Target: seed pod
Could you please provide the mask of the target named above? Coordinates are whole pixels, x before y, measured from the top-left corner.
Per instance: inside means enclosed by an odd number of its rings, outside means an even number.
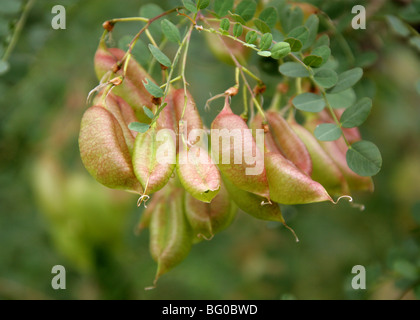
[[[185,189],[195,198],[200,201],[207,202],[211,202],[214,197],[218,194],[221,184],[221,178],[218,169],[205,149],[197,147],[193,147],[188,150],[185,148],[178,153],[177,166],[176,166],[179,179]]]
[[[333,202],[331,198],[322,185],[312,179],[302,172],[292,163],[280,154],[269,152],[265,152],[265,164],[267,172],[267,177],[270,189],[270,196],[272,200],[282,204],[303,204],[316,202],[329,201]]]
[[[261,152],[264,152],[266,148],[268,151],[277,153],[281,153],[280,149],[275,141],[271,131],[267,130],[264,135],[264,145],[262,149],[261,147]],[[262,118],[260,114],[256,114],[249,124],[255,139],[255,135],[256,129],[264,129]]]
[[[220,171],[237,187],[243,190],[248,191],[269,199],[268,183],[264,166],[264,158],[263,154],[257,146],[251,131],[241,117],[234,114],[229,105],[227,98],[223,109],[212,123],[211,142],[213,156],[218,164]],[[222,142],[220,145],[220,138],[222,138]]]
[[[133,131],[128,128],[128,124],[132,122],[136,122],[137,120],[133,110],[122,98],[115,95],[109,92],[105,100],[103,95],[107,93],[102,92],[95,98],[94,103],[96,105],[100,105],[112,113],[112,114],[118,122],[123,132],[124,137],[128,148],[132,155],[134,144],[134,140],[137,132]]]
[[[154,285],[159,277],[180,263],[188,254],[192,245],[192,237],[191,228],[188,223],[184,214],[183,197],[183,189],[175,189],[165,202],[161,201],[157,204],[154,213],[151,218],[150,225],[150,251],[153,258],[158,264]]]
[[[140,218],[140,220],[138,224],[136,231],[138,235],[144,229],[148,228],[150,224],[151,218],[154,213],[158,207],[158,204],[165,200],[165,194],[164,190],[166,189],[162,189],[155,193],[145,209],[144,210]]]
[[[178,128],[178,132],[184,135],[185,140],[188,141],[188,145],[195,145],[197,142],[197,137],[190,136],[191,130],[203,130],[203,123],[193,98],[187,90],[187,100],[185,105],[185,102],[184,89],[177,89],[172,92],[172,96],[176,123],[180,126],[184,126]],[[183,120],[183,123],[179,124],[180,120]],[[184,107],[185,106],[185,111],[183,114]]]
[[[209,240],[217,233],[228,227],[234,219],[236,212],[236,207],[230,200],[229,195],[225,187],[222,185],[219,192],[210,203],[205,203],[196,199],[192,195],[185,191],[185,213],[188,221],[193,231],[193,235],[196,237],[194,241],[198,241],[204,238]]]
[[[240,209],[246,213],[258,219],[269,221],[273,221],[284,222],[280,209],[277,203],[273,202],[267,203],[265,198],[238,188],[224,175],[222,174],[223,183],[227,190],[231,198]]]
[[[131,161],[131,156],[125,141],[123,132],[118,122],[110,112],[101,106],[93,106],[86,110],[82,118],[79,139],[79,147],[82,161],[88,171],[98,182],[110,188],[122,189],[136,193],[142,193],[142,189],[141,185],[134,175],[133,169]]]
[[[267,117],[270,128],[274,138],[283,155],[292,162],[300,169],[310,177],[312,170],[312,161],[308,151],[305,145],[302,141],[296,134],[284,118],[278,113],[274,111],[267,111]]]
[[[288,122],[294,131],[305,144],[309,152],[312,162],[313,168],[311,176],[312,179],[318,182],[331,194],[335,194],[340,195],[345,194],[349,194],[348,186],[340,170],[328,154],[324,150],[313,135],[305,128],[294,121]]]
[[[137,63],[133,57],[131,57],[128,63],[127,72],[121,84],[113,88],[112,92],[121,97],[132,107],[135,112],[138,121],[145,123],[150,122],[150,120],[144,113],[143,106],[146,106],[150,109],[154,110],[153,96],[145,89],[143,82],[147,79],[153,81],[150,75]],[[124,51],[117,48],[108,48],[103,40],[101,41],[95,55],[94,59],[95,71],[99,80],[106,81],[118,76],[122,76],[124,61],[121,61],[125,55]]]

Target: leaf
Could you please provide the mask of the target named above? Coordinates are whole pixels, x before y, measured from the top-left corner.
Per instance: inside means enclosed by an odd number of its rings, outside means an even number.
[[[7,61],[1,60],[0,61],[0,75],[5,74],[9,69],[9,63]]]
[[[308,39],[309,33],[308,28],[307,28],[304,26],[300,26],[296,28],[295,28],[287,34],[287,38],[293,38],[298,40],[304,45]]]
[[[255,2],[251,0],[242,0],[237,6],[235,10],[235,13],[242,17],[245,21],[249,21],[254,15],[256,11],[257,6]]]
[[[356,100],[356,96],[355,91],[351,88],[338,93],[332,94],[326,94],[328,100],[330,104],[334,109],[347,108],[354,104]]]
[[[321,141],[333,141],[339,139],[342,133],[342,131],[340,127],[333,123],[324,123],[317,126],[314,131],[314,134],[317,139]]]
[[[319,56],[322,58],[322,62],[321,65],[323,65],[327,62],[331,55],[331,50],[328,46],[324,45],[314,49],[311,54],[314,55]]]
[[[393,15],[386,15],[386,17],[387,21],[393,30],[398,34],[403,37],[406,37],[410,35],[410,31],[401,19]]]
[[[415,36],[410,38],[409,43],[419,51],[420,51],[420,36]]]
[[[293,38],[288,38],[283,41],[289,43],[290,47],[292,52],[297,52],[301,50],[303,45],[301,41],[297,39]]]
[[[317,84],[324,88],[330,88],[337,84],[338,78],[337,74],[335,71],[331,69],[324,68],[316,71],[314,75],[314,79]]]
[[[274,44],[271,50],[271,54],[272,58],[276,59],[280,59],[288,55],[291,51],[290,44],[285,42],[279,42],[275,44]]]
[[[232,9],[234,4],[234,0],[215,0],[213,8],[216,14],[220,17],[226,16]]]
[[[191,0],[182,0],[182,2],[185,8],[189,11],[193,13],[197,13],[198,12],[196,4]]]
[[[266,23],[266,24],[270,29],[274,28],[274,27],[276,24],[278,16],[277,11],[274,7],[267,7],[261,12],[259,16],[259,20],[260,20]]]
[[[147,91],[152,95],[157,98],[163,97],[164,95],[164,91],[158,86],[154,83],[150,81],[150,80],[146,78],[146,81],[143,81],[143,83]]]
[[[254,19],[253,22],[257,29],[263,33],[270,33],[271,31],[270,27],[263,21],[259,19]]]
[[[163,33],[169,41],[176,43],[180,43],[181,41],[181,37],[180,32],[176,26],[173,23],[166,19],[165,19],[161,21],[161,28]]]
[[[143,105],[143,109],[145,113],[148,118],[153,119],[155,115],[153,113],[148,107],[144,106]]]
[[[129,129],[137,132],[142,133],[146,132],[150,127],[150,125],[145,123],[135,122],[131,122],[128,126]]]
[[[303,12],[301,8],[297,6],[293,8],[291,6],[287,6],[284,10],[280,11],[280,19],[279,19],[282,25],[283,31],[286,33],[303,24],[304,13]]]
[[[292,101],[293,105],[298,109],[303,111],[314,112],[319,112],[323,110],[325,106],[325,102],[323,98],[323,97],[313,93],[310,93],[306,92],[308,93],[303,93],[295,97]]]
[[[375,175],[380,171],[382,164],[382,157],[380,152],[376,145],[371,142],[362,140],[354,143],[348,150],[346,154],[346,158],[349,168],[359,175],[362,176],[371,176]]]
[[[281,65],[279,69],[280,73],[286,76],[295,78],[298,77],[307,77],[310,75],[308,70],[299,63],[295,62],[286,62]]]
[[[329,93],[337,93],[345,90],[352,87],[354,85],[361,79],[363,75],[363,70],[358,67],[353,69],[346,71],[342,73],[338,76],[338,81],[335,87],[331,89]]]
[[[246,21],[239,15],[237,14],[231,14],[231,17],[237,22],[241,23],[242,25],[246,25]]]
[[[271,52],[269,51],[258,51],[257,54],[264,57],[269,57],[271,56]]]
[[[306,20],[304,27],[305,26],[308,30],[308,37],[306,42],[303,47],[303,50],[305,50],[312,46],[315,42],[318,31],[319,25],[319,19],[317,15],[313,14]]]
[[[329,47],[330,45],[330,40],[328,36],[329,35],[323,34],[322,36],[317,39],[314,45],[314,49],[324,45]]]
[[[149,49],[158,62],[163,65],[167,67],[169,67],[171,66],[171,62],[169,58],[158,48],[155,46],[151,44],[148,45]]]
[[[230,26],[230,22],[228,18],[225,18],[221,20],[220,24],[220,28],[225,31],[229,31]]]
[[[314,67],[318,67],[322,64],[323,60],[322,57],[315,55],[308,55],[310,56],[306,56],[303,61],[307,66]]]
[[[204,9],[208,7],[210,3],[210,0],[199,0],[197,6],[200,10]]]
[[[259,46],[262,51],[269,49],[272,43],[272,37],[271,33],[265,33],[261,38]]]
[[[233,33],[234,37],[239,37],[241,36],[243,32],[243,28],[241,24],[240,23],[236,23],[233,28]]]
[[[363,98],[352,106],[345,110],[341,117],[340,122],[341,120],[342,127],[346,128],[350,128],[357,127],[363,124],[369,115],[372,107],[372,100],[369,98]]]
[[[253,44],[257,40],[258,36],[256,32],[254,31],[250,31],[246,34],[245,41],[249,44]]]

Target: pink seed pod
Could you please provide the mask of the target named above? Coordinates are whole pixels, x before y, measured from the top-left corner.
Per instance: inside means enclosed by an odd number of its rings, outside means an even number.
[[[151,77],[135,59],[131,57],[128,63],[126,74],[121,83],[113,88],[112,92],[118,96],[122,97],[133,109],[139,122],[148,123],[150,120],[144,113],[143,106],[146,106],[153,111],[155,108],[153,96],[145,89],[143,82],[147,80],[154,81]],[[99,80],[104,82],[119,76],[123,76],[124,61],[120,61],[125,57],[125,51],[115,48],[108,48],[103,40],[101,41],[95,54],[94,61],[95,71]]]
[[[328,192],[333,195],[338,195],[349,194],[349,191],[347,183],[342,173],[336,164],[321,146],[315,137],[305,128],[293,120],[288,122],[294,131],[304,143],[307,148],[312,160],[312,164],[313,168],[311,178],[323,185]]]
[[[141,185],[134,175],[130,153],[125,140],[124,134],[118,121],[109,111],[102,106],[98,105],[86,110],[81,121],[81,126],[79,136],[79,146],[82,162],[90,174],[100,183],[110,188],[121,189],[140,194],[143,192]]]
[[[250,129],[241,117],[234,114],[229,105],[227,98],[223,109],[214,120],[211,127],[211,143],[213,158],[222,173],[238,188],[246,191],[254,193],[269,200],[269,191],[265,168],[264,167],[264,155],[258,147]]]
[[[303,142],[299,137],[293,130],[288,123],[278,112],[272,111],[268,111],[266,115],[269,125],[269,127],[275,140],[283,155],[292,162],[307,175],[310,176],[312,171],[312,161],[308,150]]]

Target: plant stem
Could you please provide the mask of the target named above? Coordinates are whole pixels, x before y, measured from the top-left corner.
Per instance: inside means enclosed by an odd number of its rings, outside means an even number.
[[[6,62],[9,58],[19,38],[19,37],[24,25],[29,12],[35,2],[35,0],[29,0],[23,8],[22,13],[16,25],[11,39],[9,44],[5,51],[1,60]]]
[[[194,25],[191,25],[185,38],[183,38],[187,40],[186,41],[184,53],[182,65],[181,75],[183,80],[184,90],[184,107],[180,119],[183,120],[188,100],[187,91],[187,84],[185,74],[186,67],[186,63],[191,36]]]

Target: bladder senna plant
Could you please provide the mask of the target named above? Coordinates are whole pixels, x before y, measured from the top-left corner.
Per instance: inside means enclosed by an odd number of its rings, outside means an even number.
[[[363,69],[342,62],[329,47],[330,38],[319,34],[318,8],[307,4],[256,4],[253,0],[231,1],[211,1],[183,1],[184,6],[169,9],[152,18],[139,17],[110,19],[103,24],[105,29],[94,57],[94,67],[99,83],[88,95],[97,95],[82,117],[79,139],[80,154],[87,171],[100,183],[108,187],[137,193],[146,207],[138,229],[150,228],[150,251],[158,266],[155,280],[185,259],[193,244],[210,239],[231,224],[238,208],[256,219],[281,222],[286,226],[279,205],[306,204],[325,201],[336,203],[332,197],[348,196],[354,190],[373,190],[372,176],[379,172],[383,159],[372,142],[362,140],[358,127],[365,121],[371,110],[372,102],[369,98],[349,99],[356,94],[352,88],[363,76]],[[200,92],[198,87],[208,84],[204,81],[197,83],[187,81],[186,68],[199,73],[189,63],[189,48],[195,44],[195,36],[205,35],[207,44],[219,59],[233,66],[220,65],[234,76],[235,85],[208,100],[206,106],[218,98],[224,98],[224,106],[207,129],[204,125],[202,108],[195,103],[192,92]],[[109,45],[113,30],[127,21],[143,23],[130,42],[115,48]],[[233,113],[231,104],[242,108],[242,114]],[[264,104],[265,96],[272,102],[268,111]],[[161,33],[155,33],[160,21]],[[264,75],[268,70],[271,75],[267,80]],[[248,67],[247,60],[256,64]]]

